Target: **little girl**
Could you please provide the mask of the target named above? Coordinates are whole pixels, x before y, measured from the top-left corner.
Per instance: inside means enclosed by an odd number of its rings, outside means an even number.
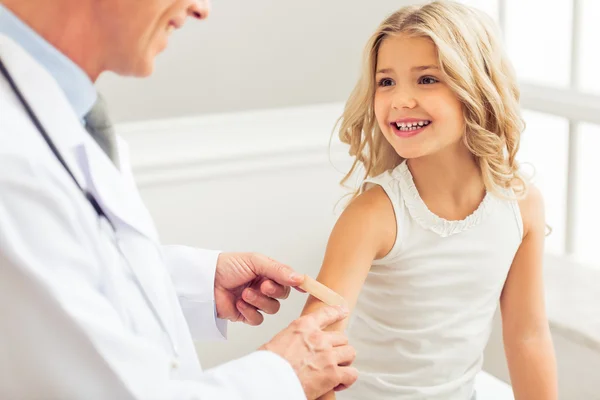
[[[523,126],[519,111],[516,79],[489,16],[456,2],[438,1],[426,5],[405,7],[390,16],[380,26],[367,45],[363,73],[347,104],[341,120],[340,139],[349,145],[355,161],[344,182],[361,166],[367,178],[339,219],[331,235],[318,280],[344,296],[353,312],[349,320],[334,328],[346,331],[358,354],[354,364],[360,372],[356,385],[336,395],[343,399],[364,400],[421,399],[466,400],[474,398],[474,379],[482,368],[483,356],[499,301],[502,313],[504,343],[516,400],[552,400],[557,398],[555,358],[545,310],[542,276],[542,258],[545,230],[543,201],[539,191],[522,177],[515,159]],[[304,310],[310,312],[322,305],[311,297]],[[332,391],[325,398],[335,398]]]

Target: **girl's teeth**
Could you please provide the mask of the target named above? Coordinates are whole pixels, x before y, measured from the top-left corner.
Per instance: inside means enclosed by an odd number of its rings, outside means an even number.
[[[401,130],[402,131],[409,131],[419,129],[422,127],[429,125],[430,121],[417,121],[419,122],[401,123],[397,123],[396,125],[397,129]]]

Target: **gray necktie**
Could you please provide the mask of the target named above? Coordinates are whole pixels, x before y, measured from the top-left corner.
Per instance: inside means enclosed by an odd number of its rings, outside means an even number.
[[[100,95],[90,112],[84,117],[85,127],[92,137],[113,162],[118,169],[119,167],[118,160],[118,156],[115,133],[111,122],[108,116],[105,101]]]

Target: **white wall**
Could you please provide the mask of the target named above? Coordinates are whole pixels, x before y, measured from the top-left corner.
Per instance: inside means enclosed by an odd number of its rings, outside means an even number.
[[[163,186],[143,188],[142,194],[158,222],[162,235],[167,242],[187,244],[225,250],[257,251],[293,266],[296,270],[316,276],[320,265],[328,234],[334,222],[333,205],[341,193],[336,186],[337,176],[325,161],[320,165],[290,167],[278,170],[228,176],[175,185],[166,190]],[[229,324],[229,342],[200,343],[198,347],[201,361],[207,367],[238,357],[257,348],[299,315],[305,300],[305,295],[295,291],[284,303],[279,315],[275,317],[266,316],[266,322],[259,328],[246,326],[242,324]]]
[[[99,89],[107,98],[111,113],[117,122],[250,109],[339,101],[347,97],[358,74],[362,49],[368,38],[385,16],[405,4],[407,0],[384,0],[370,1],[348,0],[305,0],[299,1],[265,0],[254,1],[240,0],[213,0],[213,13],[207,20],[200,23],[189,21],[183,30],[175,33],[166,52],[159,57],[154,75],[145,80],[125,79],[109,75],[102,77],[99,82]]]

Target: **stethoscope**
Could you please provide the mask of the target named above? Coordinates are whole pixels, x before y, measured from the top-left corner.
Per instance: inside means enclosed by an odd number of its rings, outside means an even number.
[[[116,238],[117,229],[109,217],[104,211],[92,193],[82,187],[77,180],[36,115],[11,76],[1,58],[0,60],[0,71],[7,81],[15,94],[24,108],[29,118],[43,138],[54,155],[96,213],[100,221],[104,220],[109,224]],[[166,327],[166,325],[144,289],[120,247],[117,240],[115,240],[115,245],[121,256],[125,261],[134,279],[136,285],[142,294],[147,305],[151,310],[162,331],[168,339],[173,355],[176,359],[179,355],[177,345]]]

